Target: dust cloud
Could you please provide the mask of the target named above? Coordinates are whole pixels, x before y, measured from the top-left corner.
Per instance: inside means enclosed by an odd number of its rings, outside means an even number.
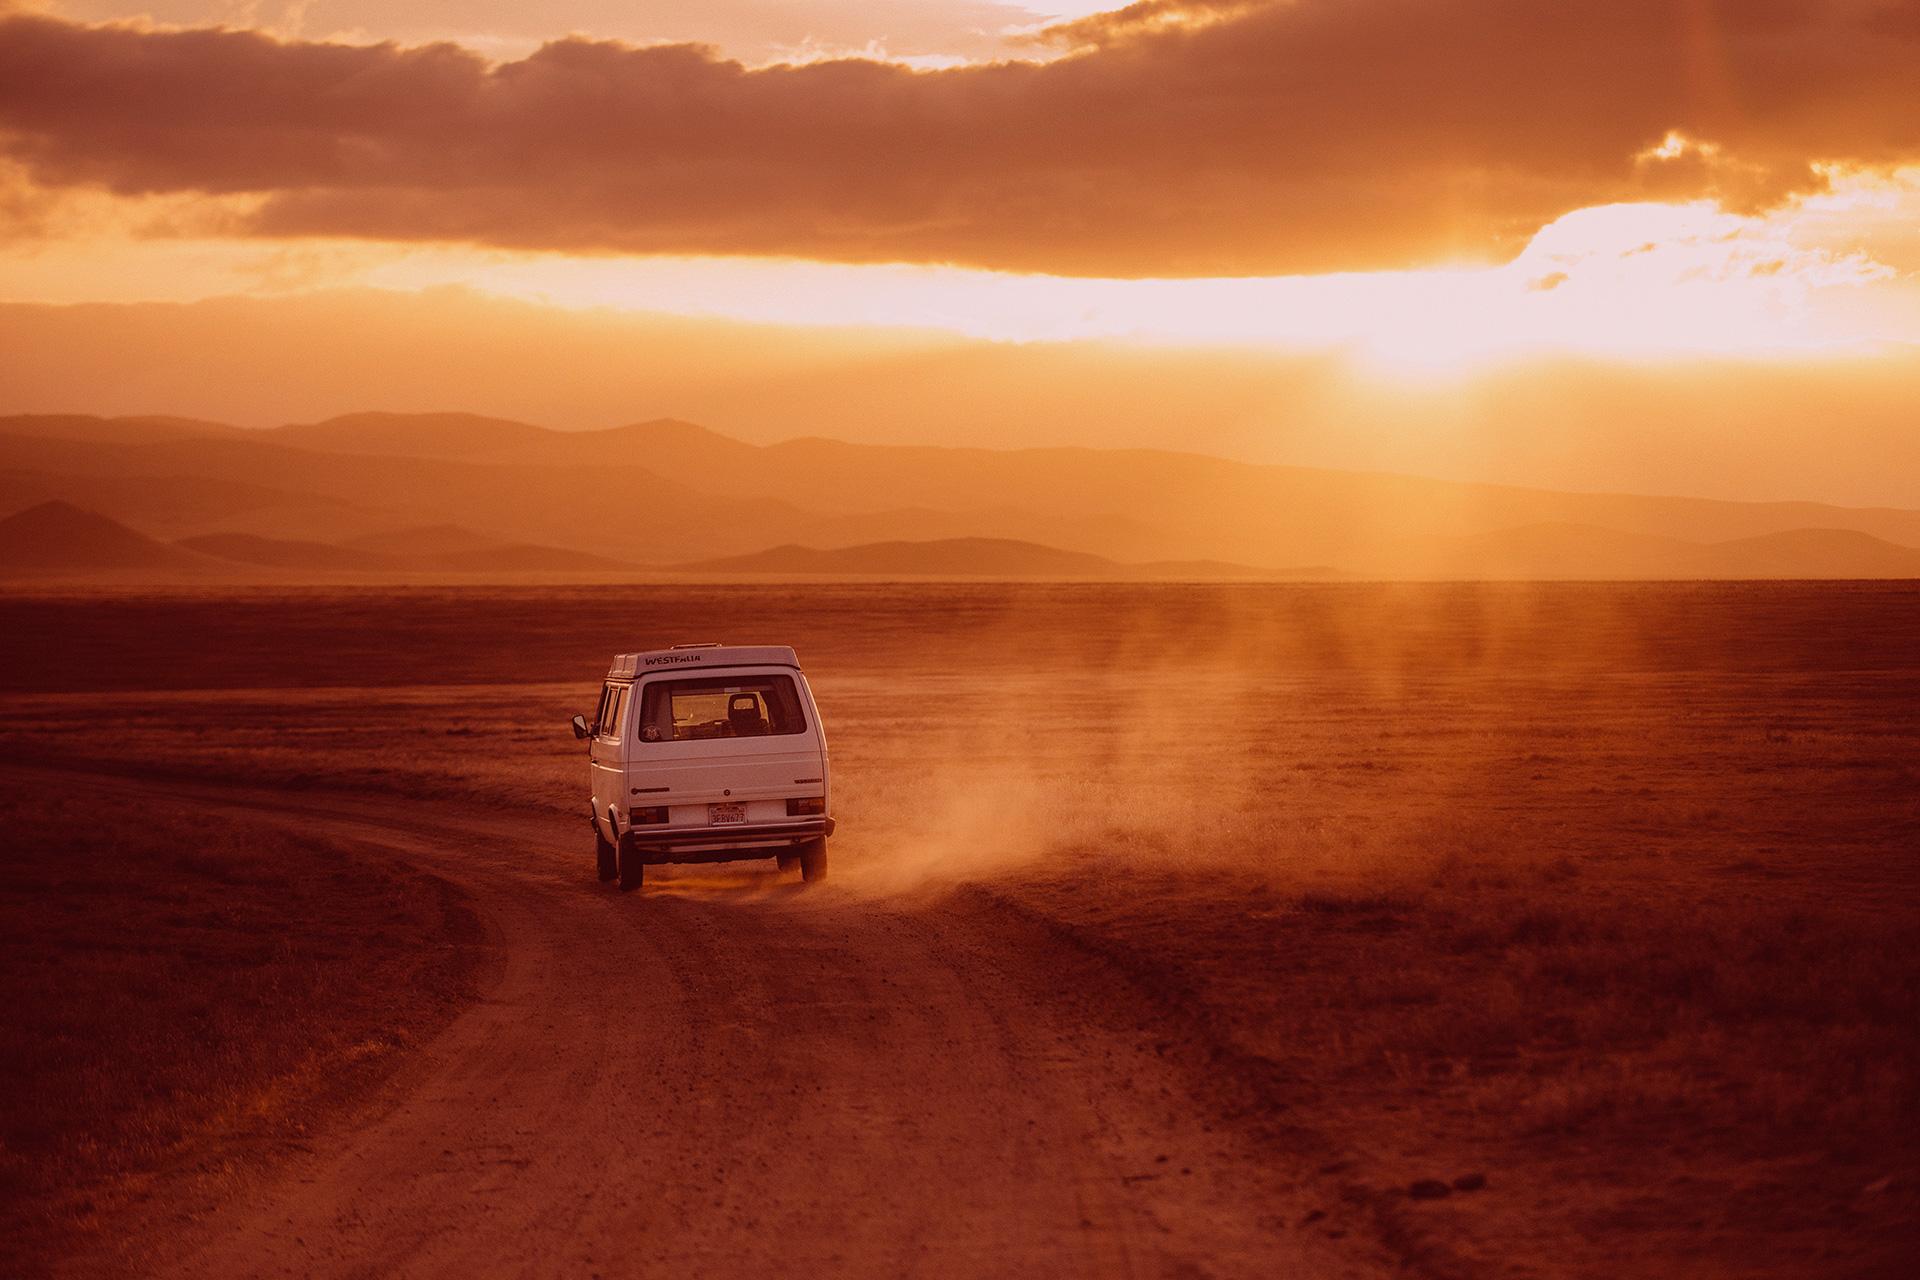
[[[928,676],[917,691],[926,719],[889,717],[883,705],[899,693],[897,677],[814,681],[826,715],[850,713],[864,731],[853,751],[835,757],[836,805],[846,835],[836,840],[835,880],[860,893],[895,893],[1034,871],[1119,876],[1151,871],[1201,875],[1229,871],[1279,886],[1331,878],[1393,882],[1418,874],[1429,861],[1405,824],[1352,824],[1288,801],[1290,785],[1324,772],[1369,771],[1373,766],[1349,748],[1332,757],[1310,734],[1314,718],[1341,713],[1324,709],[1330,691],[1287,679],[1164,668],[1039,676],[996,675],[965,682]]]

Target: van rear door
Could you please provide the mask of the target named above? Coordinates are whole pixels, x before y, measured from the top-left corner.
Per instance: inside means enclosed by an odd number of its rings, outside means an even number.
[[[825,795],[824,744],[809,695],[793,670],[782,667],[706,672],[697,677],[659,676],[640,684],[628,740],[625,775],[632,805],[701,806],[718,803],[747,804],[757,810],[748,821],[785,820],[784,800],[797,795]],[[703,809],[672,813],[672,825],[699,824],[707,820]]]

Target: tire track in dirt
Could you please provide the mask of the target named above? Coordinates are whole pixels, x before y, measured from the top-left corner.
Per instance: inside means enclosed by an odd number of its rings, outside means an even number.
[[[1241,1048],[1228,1028],[1219,1026],[1204,997],[1145,950],[1116,943],[1112,938],[1033,911],[1012,896],[990,887],[970,886],[965,890],[1121,973],[1153,1010],[1166,1035],[1154,1045],[1161,1057],[1183,1067],[1197,1097],[1264,1149],[1273,1162],[1296,1170],[1296,1189],[1308,1192],[1331,1230],[1359,1224],[1406,1273],[1441,1280],[1456,1280],[1474,1273],[1443,1247],[1421,1237],[1408,1219],[1404,1186],[1385,1187],[1367,1154],[1291,1121],[1287,1113],[1300,1103],[1316,1108],[1321,1102],[1313,1085],[1273,1060]]]
[[[352,1130],[326,1135],[272,1178],[154,1247],[164,1277],[574,1276],[1323,1277],[1371,1275],[1389,1268],[1368,1246],[1293,1229],[1310,1203],[1270,1150],[1275,1137],[1223,1119],[1180,1055],[1167,1056],[1152,996],[1113,966],[987,894],[967,891],[880,900],[735,868],[684,871],[626,896],[593,881],[590,845],[570,824],[522,816],[440,818],[411,803],[114,780],[116,789],[245,810],[377,847],[461,887],[498,932],[504,958],[483,997],[419,1054],[392,1108]]]

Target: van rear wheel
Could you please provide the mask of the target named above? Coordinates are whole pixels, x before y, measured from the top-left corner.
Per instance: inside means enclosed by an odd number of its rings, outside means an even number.
[[[827,873],[827,840],[822,836],[799,847],[799,858],[803,880],[810,883],[825,880]]]
[[[636,847],[629,837],[623,837],[620,843],[618,854],[619,887],[623,891],[631,891],[639,888],[643,883],[645,866],[642,860],[642,851]]]
[[[619,873],[617,848],[605,839],[597,822],[593,825],[596,850],[597,872],[599,881],[603,883],[613,880]]]

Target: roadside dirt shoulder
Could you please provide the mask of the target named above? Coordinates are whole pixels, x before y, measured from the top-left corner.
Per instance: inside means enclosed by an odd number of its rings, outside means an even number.
[[[145,1271],[155,1239],[233,1197],[330,1129],[366,1112],[412,1055],[474,999],[489,952],[482,922],[460,890],[364,844],[288,829],[284,824],[90,777],[0,765],[0,948],[10,985],[4,1075],[0,1271],[46,1274],[68,1262],[86,1274]]]
[[[503,955],[483,995],[414,1056],[382,1108],[275,1151],[279,1164],[191,1222],[156,1229],[141,1270],[168,1276],[439,1274],[1088,1276],[1375,1276],[1388,1262],[1358,1231],[1345,1238],[1300,1228],[1312,1209],[1294,1171],[1197,1092],[1190,1064],[1168,1058],[1162,1020],[1128,978],[1025,918],[965,889],[880,902],[834,885],[802,887],[769,873],[699,869],[625,896],[594,882],[572,829],[548,821],[490,817],[431,829],[405,804],[203,790],[195,797],[215,812],[257,805],[330,841],[364,842],[462,886],[497,927]]]
[[[1898,910],[1816,917],[1798,901],[1656,904],[1591,884],[1476,884],[1470,876],[1396,889],[1278,891],[1252,877],[1127,874],[1128,896],[1098,887],[1123,878],[1091,861],[1068,874],[981,889],[1125,974],[1184,1035],[1163,1047],[1188,1061],[1201,1096],[1217,1113],[1252,1115],[1273,1161],[1314,1153],[1322,1198],[1359,1213],[1402,1264],[1429,1276],[1569,1277],[1738,1275],[1905,1277],[1920,1239],[1920,1193],[1908,1170],[1915,1115],[1913,1056],[1920,954],[1911,920]]]

